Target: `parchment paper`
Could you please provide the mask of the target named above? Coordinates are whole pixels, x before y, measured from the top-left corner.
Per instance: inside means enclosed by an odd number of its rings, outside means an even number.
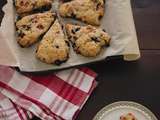
[[[70,59],[65,63],[59,66],[54,65],[50,65],[43,63],[35,58],[35,50],[38,43],[29,48],[22,48],[17,44],[15,34],[15,28],[14,24],[15,16],[15,12],[12,0],[8,0],[8,3],[4,6],[3,10],[5,13],[0,30],[0,60],[0,64],[4,65],[17,66],[23,71],[33,72],[34,71],[41,71],[59,69],[65,68],[69,67],[83,64],[102,60],[109,56],[124,55],[124,60],[137,60],[140,56],[139,48],[135,29],[132,12],[130,2],[130,0],[106,0],[105,16],[103,18],[101,22],[101,28],[103,28],[110,34],[112,38],[111,42],[110,47],[104,49],[102,53],[95,58],[87,58],[80,55],[77,55],[71,48],[70,55]]]

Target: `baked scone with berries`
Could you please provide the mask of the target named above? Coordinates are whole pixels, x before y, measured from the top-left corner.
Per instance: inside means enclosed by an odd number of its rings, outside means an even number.
[[[100,25],[100,21],[103,16],[104,16],[105,6],[105,0],[71,0],[73,1],[66,2],[60,5],[59,10],[60,15],[63,17],[70,17],[75,18],[92,25]]]
[[[34,10],[41,9],[50,9],[52,5],[53,0],[15,0],[14,3],[15,1],[14,5],[15,3],[16,10],[18,14],[21,14],[33,12]]]
[[[111,38],[105,31],[100,28],[97,28],[90,25],[84,26],[75,25],[71,24],[66,24],[66,29],[68,36],[69,39],[72,43],[73,47],[77,54],[80,54],[87,57],[96,57],[101,51],[101,50],[104,46],[108,46],[110,42]]]
[[[50,12],[46,12],[44,13],[40,13],[27,16],[24,17],[16,22],[17,36],[17,40],[21,47],[28,47],[35,43],[35,42],[39,40],[39,39],[49,28],[54,21],[56,16],[55,13]]]
[[[62,31],[62,26],[60,24],[58,20],[56,20],[49,30],[45,35],[40,43],[37,48],[36,55],[37,58],[46,63],[50,64],[54,64],[59,65],[67,61],[69,57],[69,47],[68,40],[64,34],[63,29]]]
[[[121,119],[119,120],[137,120],[137,118],[131,113],[127,113],[129,114],[123,115],[119,118]]]

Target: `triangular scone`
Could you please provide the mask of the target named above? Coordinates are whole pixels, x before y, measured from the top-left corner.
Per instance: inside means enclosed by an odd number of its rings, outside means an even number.
[[[108,46],[110,42],[111,37],[103,30],[99,28],[94,27],[90,25],[86,26],[82,26],[67,24],[66,27],[67,33],[69,37],[69,39],[72,43],[73,47],[76,52],[77,53],[87,57],[95,57],[99,54],[101,50],[104,46]]]
[[[31,12],[37,9],[51,7],[52,3],[53,0],[15,0],[15,4],[16,10],[18,14],[27,13]]]
[[[46,63],[50,64],[54,64],[59,65],[68,60],[69,56],[69,45],[67,39],[64,34],[61,26],[58,20],[56,20],[49,30],[45,35],[40,43],[37,48],[36,55],[37,58]]]
[[[100,19],[103,17],[104,13],[105,5],[103,4],[105,4],[104,0],[72,0],[72,1],[61,4],[59,10],[61,16],[64,17],[72,17],[78,19],[79,19],[84,22],[94,25],[100,25]]]
[[[50,12],[46,12],[44,13],[40,13],[27,16],[23,17],[23,18],[16,22],[17,36],[17,40],[20,45],[20,46],[24,47],[28,47],[36,42],[41,36],[42,35],[47,31],[53,22],[54,22],[55,18],[56,15],[54,13]]]

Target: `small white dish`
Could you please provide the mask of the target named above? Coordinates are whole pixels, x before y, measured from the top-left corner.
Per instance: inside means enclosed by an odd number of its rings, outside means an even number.
[[[137,119],[138,120],[159,120],[156,117],[150,110],[143,106],[139,104],[134,102],[124,101],[119,101],[121,102],[116,102],[109,105],[108,105],[101,110],[97,114],[94,118],[93,120],[120,120],[120,116],[123,115],[130,113],[132,113]]]

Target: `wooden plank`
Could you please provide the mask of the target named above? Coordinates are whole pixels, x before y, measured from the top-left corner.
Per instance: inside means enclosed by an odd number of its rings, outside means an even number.
[[[160,49],[160,0],[132,0],[133,10],[134,16],[137,32],[140,45],[140,48],[144,50],[145,49]]]

